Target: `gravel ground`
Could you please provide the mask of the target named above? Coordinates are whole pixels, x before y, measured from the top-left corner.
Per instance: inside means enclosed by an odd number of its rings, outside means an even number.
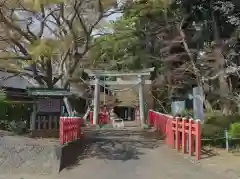
[[[11,173],[19,174],[23,173],[40,174],[52,174],[58,163],[54,159],[55,155],[54,146],[57,146],[58,143],[55,141],[51,141],[48,139],[43,140],[39,139],[33,139],[26,137],[22,136],[6,135],[0,135],[0,175],[4,173],[13,174]]]

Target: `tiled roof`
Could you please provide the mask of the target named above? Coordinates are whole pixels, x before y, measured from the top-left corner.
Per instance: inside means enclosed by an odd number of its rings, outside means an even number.
[[[15,75],[11,73],[5,72],[0,71],[0,87],[6,87],[22,89],[26,89],[28,87],[33,87],[33,85],[27,80],[22,77],[18,75]]]

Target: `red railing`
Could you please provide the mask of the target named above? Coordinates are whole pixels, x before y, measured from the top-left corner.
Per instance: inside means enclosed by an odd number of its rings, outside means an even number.
[[[166,129],[168,120],[172,120],[173,117],[172,116],[160,113],[150,110],[149,109],[148,116],[148,125],[151,126],[155,127],[159,132],[161,132],[162,135],[166,136],[166,131],[167,133]]]
[[[148,115],[149,121],[148,119],[149,125],[156,127],[161,134],[163,134],[165,139],[165,143],[172,148],[174,148],[178,151],[180,151],[180,148],[183,153],[189,152],[187,153],[192,156],[195,152],[196,159],[200,161],[201,142],[200,125],[200,121],[196,119],[195,123],[192,119],[181,118],[177,117],[178,118],[172,118],[174,117],[164,114],[160,113],[150,110]]]
[[[80,128],[81,122],[81,118],[77,117],[60,117],[60,128],[59,133],[60,131],[59,138],[60,144],[62,145],[66,143],[71,142],[80,138],[81,136],[81,126]]]

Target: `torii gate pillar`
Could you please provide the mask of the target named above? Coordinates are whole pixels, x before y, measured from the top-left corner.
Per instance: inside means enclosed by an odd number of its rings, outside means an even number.
[[[139,106],[140,118],[142,128],[145,123],[145,113],[144,102],[145,104],[144,99],[144,83],[142,75],[138,75],[138,79],[140,83],[139,84]]]
[[[100,95],[100,85],[99,81],[100,82],[98,77],[95,77],[95,81],[94,96],[94,101],[93,105],[94,103],[93,118],[93,125],[97,125],[99,111]]]

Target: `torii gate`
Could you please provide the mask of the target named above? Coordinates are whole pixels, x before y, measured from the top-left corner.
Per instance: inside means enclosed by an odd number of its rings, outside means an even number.
[[[142,71],[128,73],[124,72],[105,71],[93,70],[94,71],[89,70],[85,70],[85,71],[90,77],[94,77],[96,79],[95,80],[90,82],[90,84],[95,86],[94,93],[94,101],[93,120],[93,124],[97,125],[97,120],[99,111],[100,97],[100,85],[104,85],[102,86],[109,85],[135,85],[139,84],[139,102],[140,118],[141,124],[143,127],[145,118],[144,109],[144,84],[151,84],[151,80],[144,80],[143,77],[146,76],[150,76],[150,73],[154,71],[154,68],[150,68]],[[137,80],[130,80],[112,81],[102,81],[101,82],[100,77],[121,77],[124,76],[138,76]]]

